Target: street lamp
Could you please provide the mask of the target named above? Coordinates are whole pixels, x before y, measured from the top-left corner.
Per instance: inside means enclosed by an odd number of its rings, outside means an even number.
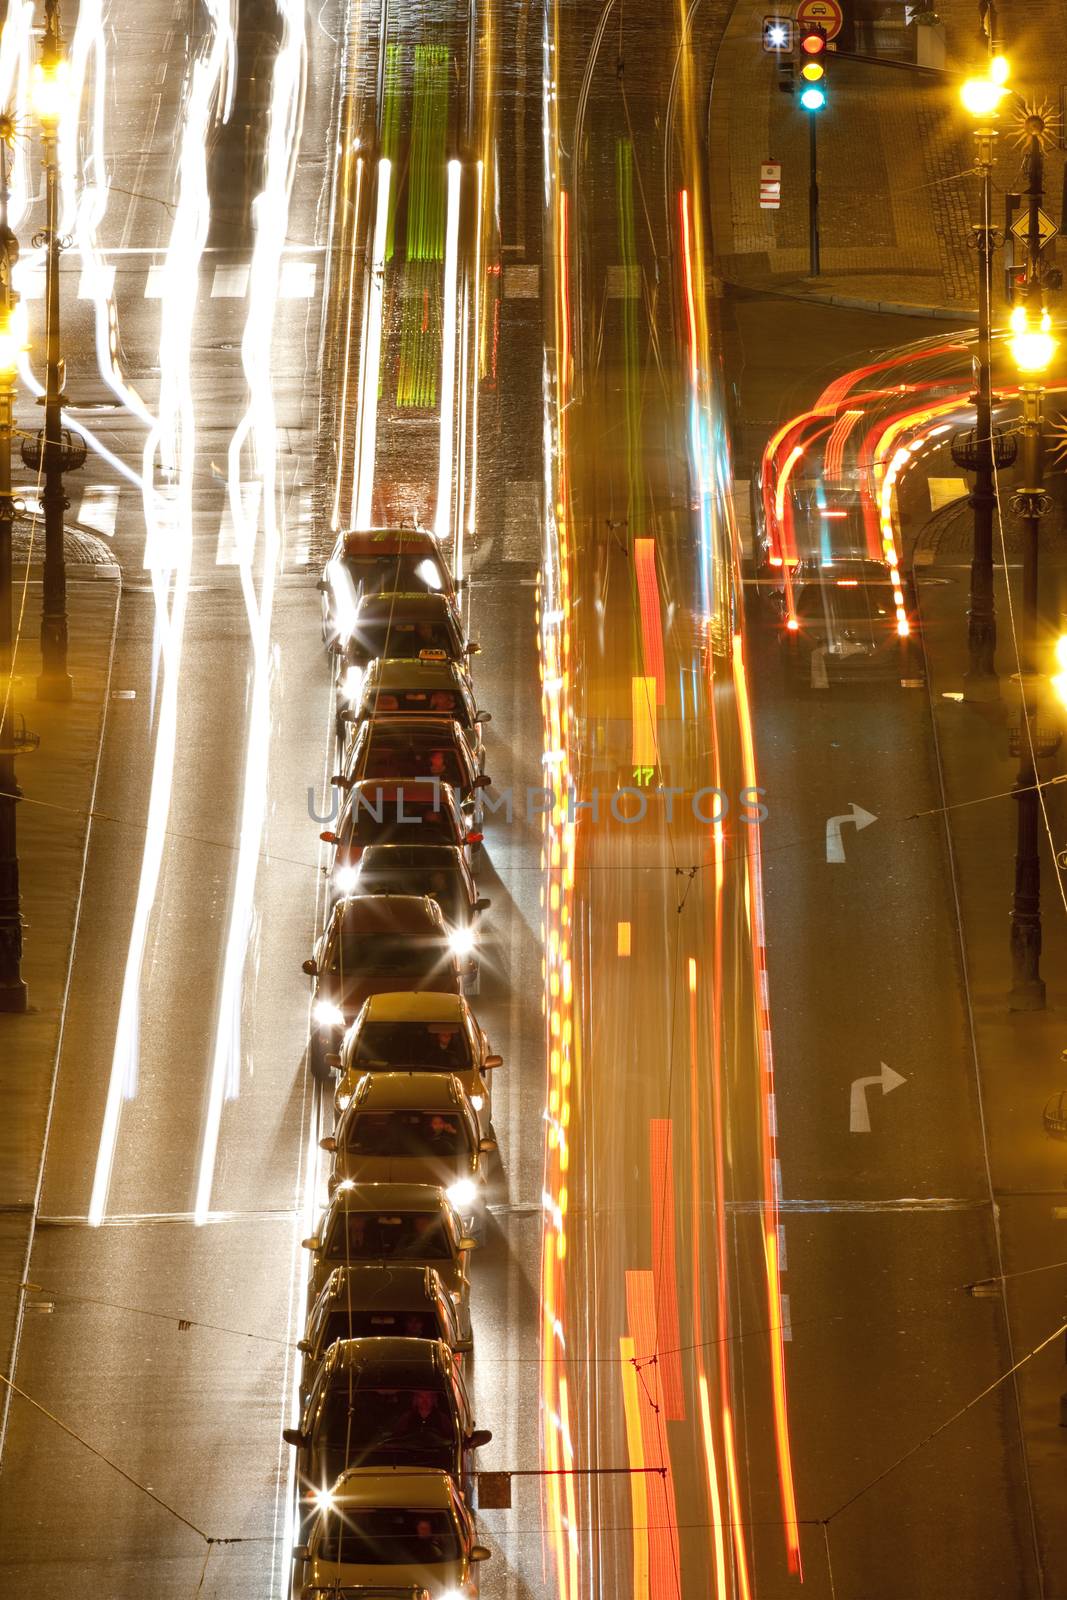
[[[1043,485],[1042,434],[1043,380],[1057,348],[1047,308],[1036,306],[1032,293],[1026,302],[1016,306],[1011,314],[1009,346],[1019,372],[1023,410],[1020,457],[1022,484],[1012,497],[1012,508],[1023,522],[1022,622],[1019,640],[1021,705],[1018,744],[1019,763],[1016,782],[1017,832],[1014,893],[1011,920],[1012,986],[1009,999],[1011,1010],[1037,1010],[1045,1007],[1045,986],[1039,972],[1041,947],[1039,828],[1039,796],[1036,764],[1038,733],[1038,546],[1040,521],[1051,503]]]
[[[24,1013],[27,1008],[27,987],[21,976],[22,928],[15,814],[20,791],[16,782],[14,761],[16,750],[29,747],[26,735],[17,728],[14,708],[12,586],[12,548],[13,506],[11,490],[11,446],[16,368],[24,341],[20,336],[11,277],[19,248],[7,220],[8,185],[7,168],[8,148],[14,132],[12,119],[6,115],[0,116],[0,1013]]]
[[[45,231],[34,236],[34,245],[46,244],[46,375],[43,440],[36,452],[24,450],[26,464],[39,466],[43,454],[45,547],[41,633],[41,673],[37,682],[38,699],[68,702],[72,696],[72,681],[67,667],[68,633],[64,547],[64,514],[68,504],[63,488],[64,448],[62,417],[64,371],[60,355],[60,330],[58,205],[59,201],[58,126],[66,92],[67,64],[62,54],[57,0],[46,0],[45,28],[40,59],[35,68],[32,81],[33,103],[42,131],[47,206]]]
[[[974,366],[976,420],[973,447],[962,462],[973,470],[975,479],[970,501],[973,511],[973,538],[968,629],[968,667],[963,681],[967,699],[988,700],[997,697],[998,686],[995,668],[996,624],[993,577],[994,453],[992,431],[991,334],[991,292],[994,233],[991,218],[993,153],[997,134],[996,121],[999,105],[1007,91],[1008,64],[1003,56],[992,55],[986,75],[966,80],[960,91],[962,104],[975,120],[975,160],[981,180],[981,221],[974,226],[978,257],[978,336]]]

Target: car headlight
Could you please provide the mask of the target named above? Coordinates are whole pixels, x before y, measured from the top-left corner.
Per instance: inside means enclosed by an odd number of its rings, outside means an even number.
[[[350,706],[354,706],[358,700],[362,692],[364,674],[361,668],[355,665],[349,665],[345,673],[343,683],[343,693]]]
[[[454,1207],[462,1214],[468,1213],[477,1198],[478,1187],[474,1181],[468,1178],[463,1178],[452,1184],[447,1190],[447,1196]]]
[[[343,1026],[345,1021],[344,1014],[340,1007],[334,1002],[324,999],[316,1002],[313,1008],[313,1015],[316,1021],[321,1025]]]
[[[474,1110],[479,1113],[483,1108],[485,1101],[484,1096],[477,1094],[471,1097],[471,1103]]]
[[[475,937],[473,932],[469,927],[455,929],[449,936],[450,947],[454,954],[461,957],[469,955],[475,947]]]
[[[453,1589],[443,1592],[439,1597],[439,1600],[467,1600],[461,1591]]]
[[[344,1111],[350,1102],[351,1098],[351,1094],[338,1094],[335,1102],[339,1111]]]
[[[354,890],[358,881],[359,873],[357,866],[345,865],[337,868],[332,876],[332,882],[335,889],[342,895],[347,895]]]

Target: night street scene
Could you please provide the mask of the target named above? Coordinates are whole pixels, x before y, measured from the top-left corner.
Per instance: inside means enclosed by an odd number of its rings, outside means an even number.
[[[1067,5],[1064,0],[8,0],[4,0],[0,8],[0,1595],[147,1600],[1067,1600]]]

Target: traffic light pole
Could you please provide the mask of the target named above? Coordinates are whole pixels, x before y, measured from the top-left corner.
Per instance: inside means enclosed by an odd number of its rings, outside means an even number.
[[[819,197],[817,159],[817,112],[812,112],[808,114],[809,132],[809,266],[810,276],[820,276],[819,205]]]

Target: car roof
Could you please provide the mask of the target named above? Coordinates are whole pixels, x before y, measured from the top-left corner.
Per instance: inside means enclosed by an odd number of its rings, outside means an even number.
[[[365,1073],[353,1096],[353,1106],[360,1110],[378,1111],[389,1108],[403,1108],[456,1110],[462,1106],[466,1098],[461,1084],[454,1074],[436,1071],[379,1071]]]
[[[407,527],[395,528],[382,528],[347,530],[341,534],[340,541],[344,554],[353,556],[402,553],[408,551],[435,555],[444,566],[439,542],[430,530]]]
[[[379,733],[394,734],[413,744],[418,738],[427,743],[439,742],[449,737],[458,744],[464,742],[462,727],[456,718],[447,713],[437,714],[418,713],[405,715],[397,713],[385,712],[364,723],[362,727],[371,730],[364,737],[372,741]]]
[[[337,1189],[328,1209],[330,1213],[343,1213],[399,1211],[425,1211],[439,1210],[443,1213],[453,1214],[453,1208],[444,1189],[434,1185],[394,1182],[356,1183],[349,1189]]]
[[[435,1269],[415,1262],[390,1261],[387,1266],[377,1263],[360,1263],[336,1267],[327,1279],[320,1296],[322,1302],[347,1301],[349,1293],[361,1309],[386,1308],[401,1311],[424,1308],[435,1303],[439,1295],[444,1292]]]
[[[458,664],[450,660],[391,657],[377,657],[368,664],[363,689],[364,697],[372,686],[399,688],[437,688],[461,690],[466,687],[463,674]]]
[[[465,864],[462,848],[454,844],[382,844],[365,845],[361,858],[360,867],[361,871],[434,868],[462,870]]]
[[[336,917],[344,932],[435,934],[444,934],[443,914],[438,904],[426,895],[402,894],[361,894],[347,897],[340,902]]]
[[[432,620],[417,613],[434,613],[433,620],[438,620],[437,614],[454,623],[456,619],[453,603],[444,592],[431,590],[384,591],[362,596],[358,602],[357,617],[364,613],[382,613],[402,619],[415,614],[415,621]]]
[[[369,997],[364,1010],[364,1020],[378,1022],[388,1021],[392,1022],[435,1023],[462,1025],[466,1020],[469,1008],[464,996],[441,993],[402,991],[386,991]]]
[[[411,1507],[453,1509],[451,1480],[448,1474],[439,1470],[409,1466],[386,1467],[349,1467],[337,1479],[331,1489],[333,1503],[349,1509],[383,1507]]]
[[[452,1369],[453,1353],[443,1340],[398,1336],[367,1336],[334,1342],[325,1359],[327,1371],[362,1371],[370,1377],[386,1369],[399,1385],[405,1375],[417,1387],[420,1378],[430,1378]]]

